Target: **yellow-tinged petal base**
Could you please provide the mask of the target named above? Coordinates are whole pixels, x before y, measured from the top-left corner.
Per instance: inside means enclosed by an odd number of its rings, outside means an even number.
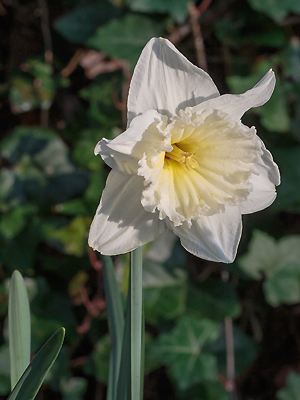
[[[158,209],[161,220],[167,217],[177,226],[186,221],[190,221],[200,215],[212,215],[223,210],[226,205],[237,205],[247,198],[251,190],[250,175],[256,173],[257,161],[261,153],[261,148],[257,139],[255,129],[246,127],[240,122],[233,121],[228,115],[216,110],[207,110],[197,114],[190,108],[183,111],[169,123],[161,134],[164,141],[170,143],[169,149],[155,154],[145,151],[138,173],[145,178],[146,185],[142,199],[142,203],[146,210],[153,212]]]

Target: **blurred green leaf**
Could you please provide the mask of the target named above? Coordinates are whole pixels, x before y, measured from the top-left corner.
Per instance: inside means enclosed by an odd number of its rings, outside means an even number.
[[[239,327],[234,325],[233,328],[233,340],[234,344],[235,364],[237,374],[239,375],[249,368],[254,361],[257,355],[258,346],[254,340],[249,336],[244,333]],[[226,350],[225,333],[223,328],[218,340],[211,345],[210,350],[217,356],[218,360],[219,369],[221,370],[222,374],[226,375]]]
[[[8,367],[9,365],[9,350],[8,345],[2,345],[0,348],[0,395],[6,395],[10,392],[11,388],[11,386],[10,371]]]
[[[99,26],[106,22],[110,19],[118,16],[119,12],[110,2],[102,0],[101,2],[93,2],[89,4],[79,5],[75,7],[69,12],[56,20],[54,26],[57,31],[70,42],[84,44],[86,42]]]
[[[300,42],[299,38],[295,37],[293,37],[290,41],[290,43],[284,49],[282,53],[282,65],[284,74],[287,78],[291,78],[295,81],[300,82]]]
[[[22,72],[12,77],[10,84],[9,97],[11,108],[13,113],[21,113],[30,111],[36,108],[40,108],[46,110],[50,108],[53,102],[57,88],[67,86],[68,82],[67,80],[59,76],[55,76],[51,65],[43,61],[33,58],[35,59],[30,59],[23,65]]]
[[[109,336],[108,335],[102,337],[97,343],[85,367],[85,372],[95,377],[96,380],[105,383],[107,382],[109,369],[109,358],[111,343]]]
[[[9,341],[10,363],[11,390],[12,390],[30,363],[31,347],[31,323],[29,302],[26,287],[22,276],[19,271],[14,271],[10,281],[9,296],[8,321],[9,331]]]
[[[298,0],[267,0],[263,1],[257,0],[248,0],[249,4],[256,10],[265,14],[276,21],[279,22],[287,16],[291,11],[296,13],[300,12],[300,4]]]
[[[171,15],[177,22],[184,22],[187,15],[187,10],[188,0],[127,0],[126,3],[132,10],[136,11],[152,13],[154,12],[161,13],[167,13]]]
[[[29,217],[30,217],[36,212],[37,208],[30,204],[24,204],[26,205],[19,206],[10,210],[4,214],[1,218],[0,223],[0,234],[7,239],[11,239],[18,235],[22,230],[25,226],[28,221]]]
[[[163,30],[163,26],[162,24],[151,19],[140,15],[127,15],[119,19],[114,20],[99,28],[94,36],[89,39],[88,43],[91,47],[104,52],[114,58],[127,60],[132,65],[134,65],[147,41],[154,36],[160,36]]]
[[[162,320],[168,320],[176,318],[184,312],[185,308],[187,288],[186,275],[185,270],[174,269],[171,274],[163,266],[153,262],[145,261],[143,268],[143,290],[145,314],[147,322],[155,324]]]
[[[35,356],[30,364],[18,382],[8,399],[9,400],[33,400],[36,396],[44,380],[47,373],[50,369],[55,361],[63,344],[65,334],[65,330],[61,328],[51,336]]]
[[[281,304],[297,304],[300,300],[300,236],[288,236],[283,238],[277,242],[271,237],[260,232],[256,232],[252,240],[247,254],[239,259],[239,265],[248,275],[255,279],[265,276],[264,289],[267,301],[274,306]]]
[[[157,360],[167,366],[171,376],[178,387],[183,390],[197,383],[208,380],[217,380],[217,363],[215,358],[210,352],[206,351],[205,346],[217,339],[219,332],[219,325],[209,320],[204,319],[200,320],[189,316],[184,316],[179,319],[175,328],[168,333],[161,334],[157,340],[153,345],[152,350],[152,357],[157,358]]]
[[[32,83],[31,79],[29,77],[19,76],[15,76],[10,83],[9,98],[12,110],[15,113],[20,113],[30,111],[38,106],[38,102]]]
[[[83,397],[87,387],[87,380],[83,378],[79,377],[73,377],[71,378],[62,380],[60,387],[63,394],[63,400],[81,400]]]
[[[244,271],[255,278],[259,278],[259,272],[263,273],[267,276],[271,276],[276,272],[283,269],[290,264],[300,264],[300,236],[297,235],[284,237],[277,242],[270,236],[264,233],[256,231],[253,236],[248,253],[239,260],[240,264]]]
[[[264,290],[268,303],[274,306],[278,306],[281,304],[296,304],[300,302],[300,261],[299,258],[297,264],[286,265],[283,269],[276,272],[271,276],[264,282]]]
[[[274,149],[273,153],[277,163],[280,165],[280,169],[282,181],[280,186],[278,188],[278,196],[274,206],[278,210],[287,210],[299,212],[300,208],[300,190],[299,186],[300,176],[300,165],[299,161],[300,155],[300,148],[295,146],[290,146],[290,147]]]
[[[294,372],[290,372],[287,379],[286,387],[280,390],[277,394],[276,399],[279,400],[298,400],[300,391],[300,375]]]
[[[268,276],[272,274],[278,267],[278,248],[275,239],[265,233],[259,231],[255,231],[253,235],[249,246],[248,251],[244,256],[240,257],[238,261],[240,266],[243,271],[247,273],[251,278],[256,279],[260,279],[264,275]]]
[[[14,172],[8,169],[4,169],[0,170],[0,185],[1,189],[0,194],[0,211],[1,209],[2,208],[6,208],[9,199],[13,193],[13,189],[15,184],[15,176]]]
[[[221,321],[226,317],[237,317],[240,313],[240,307],[237,296],[233,288],[229,283],[225,283],[219,280],[207,280],[206,282],[200,283],[194,286],[190,286],[188,290],[188,310],[201,318],[207,318],[212,320]]]
[[[56,239],[63,247],[64,253],[71,255],[80,257],[85,253],[87,245],[87,237],[89,226],[91,221],[90,218],[77,216],[69,224],[62,228],[48,231],[47,236],[48,239]]]
[[[228,393],[220,382],[216,381],[208,381],[194,386],[190,389],[186,391],[179,392],[179,400],[197,400],[201,399],[210,400],[228,400]]]
[[[120,116],[118,111],[116,109],[116,101],[118,100],[118,96],[121,96],[120,91],[121,82],[115,77],[108,80],[100,79],[99,78],[89,85],[80,91],[80,97],[89,103],[89,107],[87,111],[87,114],[91,120],[96,124],[96,129],[93,131],[86,132],[86,135],[82,135],[82,138],[87,139],[94,140],[92,147],[94,150],[94,146],[101,137],[99,130],[99,126],[105,127],[105,137],[108,138],[111,136],[110,131],[118,125]],[[97,137],[92,133],[96,131],[98,132]]]

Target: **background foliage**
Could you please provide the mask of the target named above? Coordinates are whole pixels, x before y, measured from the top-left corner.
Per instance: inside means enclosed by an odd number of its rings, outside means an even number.
[[[209,71],[222,93],[229,91],[238,93],[249,88],[271,67],[275,70],[278,83],[271,101],[262,108],[249,112],[244,118],[246,123],[255,125],[280,166],[282,179],[277,201],[267,210],[244,218],[244,231],[237,261],[229,266],[199,260],[188,254],[175,242],[171,256],[164,262],[153,261],[153,248],[145,264],[144,280],[147,329],[145,399],[223,400],[227,398],[297,400],[300,388],[300,216],[300,4],[298,0],[221,0],[197,2],[197,9],[185,0],[53,0],[5,0],[0,3],[0,113],[1,121],[0,154],[0,313],[2,329],[0,351],[0,394],[4,400],[9,390],[7,332],[7,280],[16,267],[26,278],[31,300],[33,343],[34,350],[59,326],[65,326],[67,333],[64,348],[39,399],[81,400],[104,399],[110,342],[106,318],[101,261],[87,247],[87,232],[105,182],[108,171],[99,158],[93,156],[94,145],[101,137],[113,138],[125,125],[126,95],[132,69],[144,44],[151,36],[169,37],[190,60],[204,62],[197,46],[201,37],[195,28],[195,14],[201,25]],[[120,284],[125,296],[127,287],[128,256],[115,259]],[[232,337],[235,351],[235,375],[232,370],[232,352],[228,345]]]

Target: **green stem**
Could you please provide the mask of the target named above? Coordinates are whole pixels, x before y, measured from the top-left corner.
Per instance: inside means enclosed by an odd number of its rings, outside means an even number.
[[[130,334],[131,364],[131,400],[142,400],[143,384],[143,369],[142,365],[143,355],[142,337],[143,327],[143,302],[142,279],[142,248],[139,248],[131,252],[131,261],[130,284],[130,293],[129,291],[131,305],[130,320],[131,336]]]

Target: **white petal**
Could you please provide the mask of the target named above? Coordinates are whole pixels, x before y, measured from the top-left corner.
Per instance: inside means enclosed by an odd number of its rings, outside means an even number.
[[[265,169],[265,173],[269,180],[276,186],[280,185],[280,181],[281,181],[279,169],[276,163],[275,163],[271,154],[266,148],[263,142],[260,138],[257,139],[259,140],[263,153],[261,159],[261,163],[260,163]]]
[[[208,74],[188,61],[175,47],[172,43],[165,39],[159,38],[152,38],[144,48],[136,65],[130,86],[128,101],[128,124],[133,117],[150,109],[154,109],[169,114],[173,114],[180,109],[189,106],[194,106],[209,98],[219,96],[219,92],[214,83]]]
[[[230,115],[234,119],[240,119],[246,111],[247,111],[251,108],[260,106],[266,103],[270,98],[273,92],[275,85],[276,80],[274,72],[270,69],[267,74],[251,89],[242,94],[238,95],[226,94],[210,100],[206,101],[195,107],[196,110],[201,110],[204,108],[211,108],[221,110],[225,112]]]
[[[143,188],[143,178],[133,175],[130,176],[113,170],[109,174],[101,200],[90,229],[89,238],[89,245],[94,249],[105,255],[113,255],[126,253],[154,239],[165,230],[165,224],[158,219],[156,215],[146,212],[141,205],[141,192]]]
[[[100,154],[105,163],[112,168],[116,168],[125,173],[132,173],[136,172],[137,166],[137,161],[142,157],[143,153],[142,149],[138,145],[143,138],[143,136],[151,124],[160,122],[161,118],[160,114],[153,110],[148,110],[147,112],[133,119],[127,130],[112,140],[103,139],[97,143],[94,151],[96,155]]]
[[[171,256],[174,245],[175,245],[176,237],[172,231],[168,230],[166,232],[161,235],[150,245],[149,249],[146,254],[146,257],[151,260],[159,263],[164,262]]]
[[[275,187],[264,174],[262,169],[261,175],[254,175],[250,178],[250,182],[253,186],[253,190],[245,201],[240,204],[242,214],[248,214],[263,210],[272,204],[276,198],[276,192]]]
[[[183,226],[173,227],[174,233],[178,235],[181,241],[182,246],[188,251],[198,257],[208,260],[219,262],[230,263],[234,261],[241,235],[242,229],[242,223],[240,210],[236,207],[226,207],[225,212],[212,215],[213,216],[200,216],[197,220],[193,222],[191,227]]]
[[[272,204],[276,197],[276,191],[275,186],[280,185],[280,175],[278,167],[274,161],[271,154],[265,147],[264,143],[258,138],[261,145],[262,150],[262,154],[259,165],[257,167],[257,171],[258,175],[253,174],[250,178],[250,182],[252,186],[252,190],[249,195],[247,199],[241,205],[241,211],[243,214],[247,214],[255,212],[262,210],[266,208]]]

